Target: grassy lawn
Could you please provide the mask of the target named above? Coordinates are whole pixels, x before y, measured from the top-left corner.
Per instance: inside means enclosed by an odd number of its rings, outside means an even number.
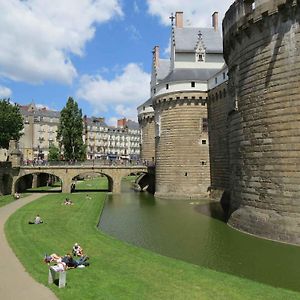
[[[1,207],[10,203],[14,201],[18,201],[16,200],[15,200],[13,195],[7,195],[3,196],[0,196],[0,207]],[[24,197],[29,194],[20,194],[20,197]]]
[[[76,186],[76,191],[85,190],[92,189],[90,190],[103,189],[107,189],[108,187],[108,183],[106,177],[98,177],[90,179],[87,180],[77,181]]]
[[[300,299],[300,294],[295,292],[276,288],[226,274],[214,271],[156,254],[146,250],[132,246],[108,236],[96,228],[105,198],[105,193],[92,193],[88,194],[92,199],[86,199],[86,193],[62,194],[54,194],[48,195],[23,207],[10,217],[5,226],[6,234],[10,244],[28,272],[38,281],[47,285],[48,267],[42,261],[44,254],[56,252],[61,255],[70,252],[74,243],[78,242],[89,256],[91,265],[87,268],[69,270],[67,274],[67,287],[61,290],[55,285],[49,286],[60,299],[202,299],[281,299]],[[41,225],[27,225],[28,220],[33,218],[38,212],[46,223]],[[66,196],[72,199],[75,204],[71,206],[61,205]]]

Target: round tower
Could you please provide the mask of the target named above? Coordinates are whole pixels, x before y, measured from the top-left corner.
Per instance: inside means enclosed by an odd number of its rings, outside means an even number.
[[[141,105],[143,106],[138,107],[138,121],[140,126],[141,136],[140,156],[142,160],[146,161],[150,165],[155,163],[155,129],[154,112],[152,107],[148,106],[145,104]]]
[[[264,237],[280,241],[300,244],[300,101],[300,46],[300,31],[299,24],[300,16],[299,1],[291,0],[237,0],[226,13],[223,23],[224,53],[229,72],[228,90],[231,108],[228,115],[229,153],[230,158],[231,214],[229,224],[241,230]]]
[[[156,189],[155,196],[159,197],[177,199],[189,199],[198,198],[207,194],[207,190],[210,185],[209,155],[207,125],[207,109],[206,104],[207,92],[186,92],[177,92],[161,95],[154,98],[153,105],[155,109],[156,135]]]

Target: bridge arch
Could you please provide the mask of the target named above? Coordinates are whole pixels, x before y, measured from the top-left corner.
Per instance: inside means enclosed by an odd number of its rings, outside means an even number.
[[[61,181],[61,185],[63,183],[61,178],[55,174],[55,172],[48,171],[48,172],[44,170],[43,171],[39,170],[32,170],[32,172],[27,172],[23,174],[19,174],[19,176],[15,177],[12,178],[12,193],[19,192],[21,192],[29,188],[33,188],[41,186],[45,186],[49,184],[48,179],[54,180],[52,179],[57,178]]]
[[[99,179],[99,183],[101,182],[101,178],[105,177],[106,182],[107,180],[107,185],[101,188],[99,185],[99,188],[91,188],[92,191],[111,191],[112,187],[113,179],[108,175],[97,170],[93,170],[93,172],[81,172],[77,174],[72,178],[71,191],[72,192],[82,191],[86,191],[90,190],[88,188],[83,190],[79,188],[78,190],[78,186],[80,186],[80,182],[81,180],[85,180],[86,178],[93,179]]]

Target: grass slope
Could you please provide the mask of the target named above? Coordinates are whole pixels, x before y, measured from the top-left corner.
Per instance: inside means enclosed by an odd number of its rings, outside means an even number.
[[[17,201],[14,197],[13,195],[3,195],[5,196],[0,196],[0,207],[1,207],[10,203],[14,201]],[[20,197],[24,197],[28,195],[29,194],[21,194]]]
[[[211,270],[159,255],[143,249],[138,248],[117,240],[97,230],[96,226],[104,203],[105,193],[89,193],[90,199],[86,199],[86,194],[76,193],[71,195],[61,194],[55,194],[49,195],[27,205],[11,216],[5,226],[6,235],[11,246],[29,273],[38,281],[47,285],[48,266],[42,263],[43,254],[55,252],[59,254],[64,254],[70,251],[74,243],[78,241],[90,258],[91,266],[86,268],[69,270],[67,274],[67,288],[59,289],[54,285],[49,286],[60,299],[165,299],[291,299],[300,299],[300,294],[290,291],[276,288]],[[27,225],[28,220],[33,218],[38,212],[46,223],[41,225]],[[75,202],[73,206],[60,205],[66,196],[70,197]]]

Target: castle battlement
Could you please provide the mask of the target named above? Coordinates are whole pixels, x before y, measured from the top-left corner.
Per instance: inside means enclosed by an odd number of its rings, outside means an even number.
[[[260,21],[264,18],[275,14],[282,10],[287,5],[291,6],[295,6],[299,5],[299,1],[295,0],[236,0],[231,6],[225,15],[223,22],[223,30],[224,42],[230,39],[229,35],[235,34],[239,31],[249,27],[250,24],[255,23]]]

